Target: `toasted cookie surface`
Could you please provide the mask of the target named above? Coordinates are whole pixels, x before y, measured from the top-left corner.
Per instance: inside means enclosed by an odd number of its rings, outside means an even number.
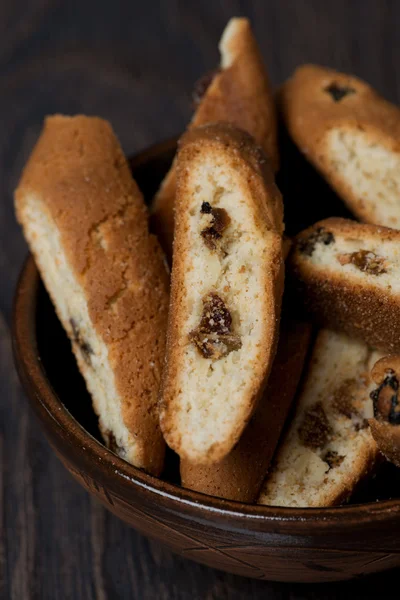
[[[279,337],[278,347],[265,392],[256,410],[237,444],[229,454],[220,462],[212,465],[194,465],[185,460],[181,461],[180,469],[182,486],[219,497],[245,502],[255,502],[269,466],[299,382],[311,335],[311,327],[308,323],[299,321],[283,316]]]
[[[198,105],[188,128],[192,128],[211,123],[225,121],[233,124],[251,134],[262,147],[276,171],[278,163],[277,126],[275,106],[262,58],[248,20],[243,18],[233,18],[229,22],[223,34],[219,45],[221,56],[220,68],[201,82],[197,100]],[[176,185],[175,165],[173,165],[164,180],[154,200],[152,220],[166,253],[171,256],[174,225],[174,204]]]
[[[70,339],[80,370],[86,381],[105,441],[111,449],[131,463],[156,474],[161,471],[165,447],[159,426],[157,401],[164,357],[168,299],[168,275],[162,253],[156,238],[148,233],[147,212],[140,192],[130,173],[126,160],[109,124],[99,118],[54,116],[46,119],[45,126],[25,169],[15,195],[17,216],[58,315]]]
[[[400,352],[400,288],[399,284],[400,268],[400,233],[396,230],[377,226],[362,224],[350,220],[331,218],[318,223],[298,235],[294,244],[290,262],[297,290],[306,307],[322,325],[326,325],[362,339],[372,346],[387,352]]]
[[[161,424],[166,441],[181,457],[200,464],[217,462],[227,455],[239,438],[262,394],[275,353],[283,282],[282,233],[282,201],[267,162],[262,152],[248,135],[227,124],[220,124],[192,130],[183,137],[177,161],[176,231],[174,249],[166,367],[162,395]]]
[[[356,216],[366,222],[400,229],[400,109],[383,98],[367,84],[358,78],[315,65],[300,66],[283,87],[280,97],[280,107],[289,132],[299,148],[328,181]]]
[[[372,434],[380,450],[386,458],[400,468],[400,407],[399,392],[400,370],[400,355],[392,355],[380,359],[374,366],[371,372],[372,378],[377,385],[371,393],[374,407],[374,417],[369,420]]]
[[[338,504],[348,499],[358,482],[370,473],[378,456],[377,447],[369,429],[367,420],[373,415],[372,401],[369,395],[371,388],[369,371],[379,355],[371,350],[362,342],[353,340],[344,335],[327,330],[321,330],[317,338],[296,407],[296,411],[274,460],[274,465],[264,484],[258,503],[277,506],[320,507]]]

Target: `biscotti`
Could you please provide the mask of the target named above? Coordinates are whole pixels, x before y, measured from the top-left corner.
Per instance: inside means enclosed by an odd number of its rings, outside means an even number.
[[[159,474],[162,468],[165,446],[160,429],[157,403],[164,357],[169,292],[167,271],[162,253],[156,238],[148,234],[148,215],[140,192],[130,173],[128,165],[118,142],[109,124],[99,118],[54,116],[46,119],[43,131],[32,153],[15,194],[17,216],[60,320],[71,341],[78,365],[92,397],[94,409],[98,416],[100,430],[109,448],[129,462],[154,474]]]
[[[220,462],[212,465],[195,465],[183,459],[180,464],[181,483],[184,487],[215,496],[243,502],[254,502],[257,498],[266,473],[268,469],[299,382],[311,335],[311,327],[308,323],[299,321],[283,316],[280,330],[278,347],[265,392],[255,412],[237,444],[229,454]]]
[[[389,461],[393,462],[396,466],[400,467],[400,406],[399,397],[400,365],[400,356],[394,355],[382,358],[375,364],[371,372],[372,379],[377,385],[371,393],[374,407],[374,417],[369,420],[372,434],[381,452]]]
[[[373,408],[370,396],[371,384],[369,373],[371,367],[380,355],[372,351],[363,343],[352,339],[344,335],[327,330],[321,330],[317,338],[310,362],[296,406],[296,411],[275,457],[273,467],[265,482],[258,502],[265,505],[299,507],[319,507],[335,505],[345,501],[349,498],[359,481],[371,473],[378,456],[378,450],[368,426],[368,419],[373,416]]]
[[[293,273],[295,286],[306,308],[317,320],[320,324],[362,339],[372,346],[391,353],[400,352],[400,231],[372,225],[361,224],[351,220],[331,218],[318,223],[298,235],[294,244],[290,262]]]
[[[276,112],[268,78],[257,43],[252,33],[249,21],[244,18],[233,18],[229,22],[224,31],[219,45],[221,60],[219,69],[202,79],[197,86],[196,93],[197,107],[190,124],[189,129],[210,123],[225,121],[233,124],[251,134],[262,147],[271,161],[274,171],[278,166],[277,125]],[[174,206],[176,182],[175,165],[173,165],[162,183],[154,201],[152,221],[165,251],[169,257],[172,253],[172,246],[174,226]]]
[[[166,441],[181,457],[194,463],[207,464],[222,460],[235,445],[263,393],[275,353],[283,283],[282,234],[282,201],[267,160],[249,135],[228,124],[218,124],[192,130],[182,137],[176,165],[177,174],[176,220],[166,362],[161,408],[161,425]]]
[[[290,134],[297,145],[307,158],[321,173],[359,219],[366,222],[400,229],[400,109],[383,98],[367,84],[355,77],[314,65],[304,65],[296,70],[283,87],[280,97],[280,105],[283,117]]]

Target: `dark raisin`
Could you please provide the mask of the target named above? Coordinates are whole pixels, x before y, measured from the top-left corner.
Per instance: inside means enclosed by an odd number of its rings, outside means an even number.
[[[343,265],[351,263],[363,272],[374,275],[380,275],[386,273],[386,262],[384,258],[377,256],[374,252],[365,250],[359,250],[359,251],[347,254],[342,254],[338,256],[339,262]]]
[[[203,301],[203,312],[200,324],[200,328],[207,333],[229,334],[231,328],[232,320],[231,315],[224,302],[215,292],[211,292]]]
[[[212,213],[212,207],[210,203],[208,202],[203,202],[201,208],[201,213],[205,214],[209,214]]]
[[[208,334],[194,330],[189,335],[190,338],[199,350],[204,358],[212,358],[213,360],[217,360],[226,356],[232,351],[240,349],[241,343],[239,336],[231,334]]]
[[[298,430],[299,439],[303,445],[315,450],[323,448],[327,443],[332,432],[332,430],[321,402],[317,402],[314,406],[311,407],[305,412],[302,423]]]
[[[71,317],[70,323],[73,335],[73,342],[77,344],[81,351],[84,359],[87,364],[91,366],[91,357],[94,353],[92,348],[88,342],[82,338],[77,322]]]
[[[341,455],[338,454],[338,452],[330,450],[322,457],[322,460],[327,463],[330,469],[340,466],[343,461],[345,457]]]
[[[334,235],[322,227],[320,227],[315,230],[306,238],[298,240],[297,245],[299,251],[304,254],[308,256],[312,256],[313,252],[317,243],[322,243],[325,245],[329,245],[335,241]]]
[[[224,231],[230,223],[230,218],[226,210],[222,208],[212,208],[208,202],[202,202],[201,213],[206,214],[212,214],[212,220],[210,225],[201,231],[201,234],[207,247],[211,250],[216,250],[217,246],[217,241],[221,239]]]
[[[196,346],[204,358],[212,358],[216,360],[225,356],[234,350],[238,350],[241,346],[241,342],[240,337],[232,333],[232,317],[223,300],[214,292],[212,292],[203,299],[203,311],[199,326],[190,332],[189,338]]]
[[[393,370],[389,369],[386,376],[377,389],[371,392],[370,396],[373,401],[374,411],[375,418],[385,420],[394,425],[400,425],[400,405],[398,397],[399,386],[399,382]]]
[[[192,98],[193,108],[196,109],[199,105],[207,90],[211,84],[216,75],[220,72],[220,69],[216,69],[209,72],[204,75],[195,83],[194,88],[192,94]]]
[[[340,85],[334,82],[333,82],[323,90],[330,94],[332,98],[335,102],[340,102],[345,96],[356,93],[355,89],[347,86]]]

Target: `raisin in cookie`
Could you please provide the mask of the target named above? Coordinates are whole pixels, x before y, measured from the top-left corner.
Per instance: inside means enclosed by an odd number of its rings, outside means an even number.
[[[367,84],[358,78],[315,65],[304,65],[296,70],[294,74],[283,87],[280,97],[281,110],[289,132],[297,145],[311,163],[318,169],[358,218],[366,222],[400,229],[400,109],[383,98]]]
[[[156,238],[148,234],[148,216],[140,191],[132,178],[127,162],[109,124],[99,118],[54,116],[46,119],[44,129],[24,171],[15,195],[17,216],[58,315],[71,341],[78,365],[92,397],[94,409],[98,416],[100,429],[108,446],[127,461],[152,473],[159,474],[162,468],[165,446],[159,426],[157,401],[165,350],[165,339],[168,304],[168,275],[162,253]]]
[[[195,465],[183,459],[180,464],[181,482],[184,487],[219,497],[244,502],[254,502],[257,498],[277,444],[300,379],[311,335],[311,326],[307,323],[294,320],[283,316],[277,351],[265,392],[256,410],[236,446],[222,461],[212,465]]]
[[[332,218],[317,223],[298,235],[294,244],[290,262],[297,288],[306,307],[317,319],[319,323],[361,338],[372,346],[391,353],[400,352],[400,288],[399,284],[400,270],[400,231],[372,225],[361,224],[351,220]]]
[[[372,379],[378,385],[371,393],[374,409],[374,417],[369,420],[372,434],[381,452],[389,461],[393,462],[396,466],[400,467],[400,405],[399,392],[400,370],[400,356],[396,355],[381,358],[374,366],[371,372]]]
[[[259,49],[248,20],[244,18],[234,18],[229,21],[222,36],[219,47],[221,55],[221,61],[219,69],[201,79],[196,87],[194,100],[197,106],[189,128],[193,128],[210,123],[227,121],[250,133],[263,148],[276,170],[278,165],[277,124],[275,106],[268,79]],[[175,165],[174,164],[163,181],[154,201],[152,221],[167,255],[171,257],[174,226],[174,203],[176,183]]]
[[[378,456],[377,446],[368,427],[368,419],[374,414],[370,397],[371,383],[369,371],[379,355],[368,348],[365,344],[329,330],[321,330],[318,335],[310,362],[296,406],[296,411],[275,457],[273,467],[264,484],[258,503],[267,505],[299,507],[319,507],[335,505],[348,499],[358,482],[371,472]]]
[[[276,346],[283,282],[282,235],[282,201],[267,160],[249,135],[228,124],[218,124],[192,130],[183,136],[177,159],[176,231],[174,245],[171,298],[165,375],[162,395],[161,424],[166,441],[180,456],[193,462],[205,464],[220,461],[237,442],[263,391],[273,359]]]

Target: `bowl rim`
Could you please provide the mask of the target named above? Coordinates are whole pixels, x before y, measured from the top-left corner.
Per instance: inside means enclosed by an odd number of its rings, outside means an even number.
[[[12,337],[15,363],[23,384],[32,402],[48,415],[57,427],[56,434],[61,431],[68,434],[68,442],[83,453],[86,462],[91,460],[98,468],[105,469],[123,487],[135,485],[161,499],[175,502],[204,516],[204,510],[222,519],[244,519],[247,527],[250,521],[257,523],[273,523],[282,526],[298,523],[302,530],[308,530],[312,523],[318,523],[324,530],[341,525],[346,528],[355,521],[358,525],[374,523],[391,518],[400,518],[400,499],[396,499],[326,508],[302,508],[266,506],[222,499],[181,487],[150,475],[128,463],[113,453],[84,429],[64,405],[52,387],[41,362],[36,343],[36,308],[40,277],[33,258],[30,254],[22,267],[15,291],[13,310]],[[176,137],[154,145],[133,157],[130,161],[133,168],[143,165],[150,159],[172,149],[176,144]],[[28,388],[27,381],[34,391],[34,395]]]

